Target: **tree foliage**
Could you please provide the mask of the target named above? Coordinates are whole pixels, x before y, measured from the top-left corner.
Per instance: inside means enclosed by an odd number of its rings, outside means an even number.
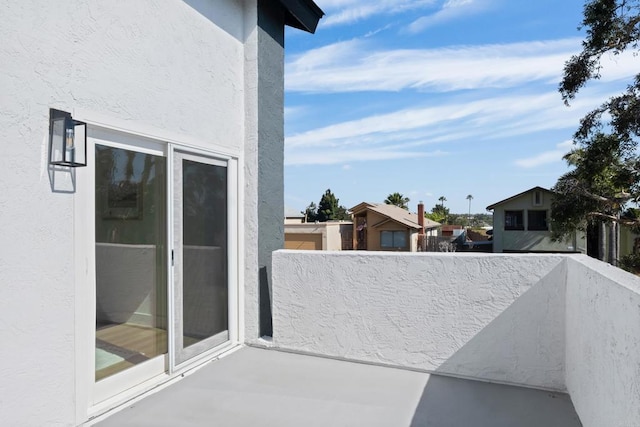
[[[638,73],[623,93],[609,99],[583,117],[574,136],[575,149],[564,157],[573,169],[560,178],[553,189],[556,194],[553,201],[551,221],[555,239],[578,229],[586,230],[588,223],[613,223],[630,225],[639,224],[638,220],[622,216],[626,203],[637,203],[640,199],[640,158],[637,151],[638,138],[640,134],[640,75]],[[582,51],[568,60],[565,65],[563,78],[559,86],[563,101],[568,105],[582,88],[591,80],[600,78],[602,55],[618,55],[627,50],[637,54],[640,37],[640,0],[587,0],[584,7],[582,26],[586,31],[586,37],[582,44]]]
[[[313,202],[311,202],[303,212],[301,212],[305,217],[305,222],[315,222],[317,219],[317,205]]]
[[[385,200],[384,203],[390,205],[394,205],[402,208],[407,210],[409,209],[408,204],[410,200],[408,197],[406,197],[400,193],[396,192],[395,193],[389,194]]]
[[[431,213],[426,213],[425,216],[427,218],[440,223],[445,224],[449,215],[449,209],[444,207],[442,204],[437,204],[431,209]]]
[[[332,193],[330,189],[327,189],[321,198],[317,206],[312,201],[306,209],[304,213],[307,219],[306,222],[324,222],[332,220],[347,220],[351,218],[344,206],[339,205],[339,199]]]

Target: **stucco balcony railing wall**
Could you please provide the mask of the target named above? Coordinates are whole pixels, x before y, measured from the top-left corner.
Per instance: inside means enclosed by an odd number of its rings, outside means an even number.
[[[277,251],[273,259],[273,346],[281,349],[330,357],[405,368],[451,376],[569,393],[583,426],[618,425],[640,425],[640,278],[582,255],[543,255],[309,252],[299,251]]]

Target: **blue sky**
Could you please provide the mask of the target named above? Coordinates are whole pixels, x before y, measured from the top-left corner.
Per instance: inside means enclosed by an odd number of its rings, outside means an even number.
[[[635,58],[626,55],[605,58],[602,78],[584,88],[567,108],[557,90],[565,61],[580,50],[583,33],[578,30],[582,15],[583,0],[315,0],[326,13],[314,35],[288,28],[286,35],[285,92],[285,205],[301,211],[312,201],[316,203],[329,187],[347,209],[363,201],[382,202],[389,193],[399,192],[410,198],[411,211],[421,199],[429,211],[443,195],[452,213],[465,213],[469,208],[466,195],[473,194],[472,212],[484,212],[488,205],[538,185],[549,188],[568,169],[561,157],[571,149],[571,138],[582,116],[607,98],[621,91],[634,74]]]

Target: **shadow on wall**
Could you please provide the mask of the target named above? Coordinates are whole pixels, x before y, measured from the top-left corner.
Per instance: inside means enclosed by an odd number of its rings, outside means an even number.
[[[582,425],[568,395],[511,386],[459,379],[435,375],[430,375],[411,422],[411,427],[473,426],[478,427],[541,427],[578,427]]]
[[[563,262],[554,267],[551,271],[525,292],[438,367],[435,372],[532,386],[565,391],[564,376],[565,346],[565,291],[566,263]]]
[[[523,294],[436,369],[438,373],[522,384],[549,389],[565,390],[564,377],[565,345],[565,287],[566,263],[561,263]],[[562,393],[557,393],[514,386],[462,379],[432,374],[424,389],[410,426],[485,426],[498,427],[516,426],[523,427],[554,426],[563,427],[582,426],[569,395]]]
[[[240,13],[227,4],[228,2],[213,2],[209,0],[183,0],[185,4],[215,25],[240,42],[244,43],[245,39],[245,33],[243,35],[244,23],[238,26],[237,17],[242,15],[243,10],[241,3],[231,2],[230,3],[236,6]]]
[[[48,165],[48,173],[51,191],[55,193],[72,194],[76,192],[76,174],[75,169],[67,167],[63,167]]]

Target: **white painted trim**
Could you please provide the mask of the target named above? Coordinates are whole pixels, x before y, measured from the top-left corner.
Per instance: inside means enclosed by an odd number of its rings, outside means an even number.
[[[235,343],[229,340],[218,345],[181,363],[175,367],[175,375],[181,375],[186,372],[195,368],[202,364],[218,358],[224,353],[228,352],[241,344]]]
[[[85,122],[90,126],[94,126],[109,130],[157,141],[163,141],[167,143],[182,147],[191,151],[205,153],[217,153],[217,157],[224,156],[233,157],[237,157],[241,154],[242,148],[234,149],[224,145],[224,142],[210,142],[204,148],[201,140],[192,137],[138,122],[134,122],[123,120],[113,116],[108,116],[89,109],[78,108],[73,110],[72,114],[75,119]]]
[[[228,252],[227,268],[228,274],[228,324],[229,338],[232,343],[238,343],[238,324],[239,310],[238,303],[239,283],[238,279],[240,275],[238,263],[238,231],[237,229],[239,220],[238,213],[238,197],[240,190],[238,183],[238,175],[237,160],[233,159],[228,161],[227,166],[227,192],[228,214],[227,212]]]
[[[73,223],[74,241],[75,288],[74,296],[75,300],[75,313],[74,320],[75,338],[74,342],[75,350],[75,424],[79,425],[87,419],[90,406],[93,380],[95,373],[95,357],[91,357],[95,344],[95,285],[90,285],[96,280],[89,273],[95,270],[94,256],[96,250],[91,248],[87,237],[90,232],[95,217],[94,213],[95,205],[91,203],[91,195],[95,192],[91,188],[94,180],[95,170],[94,154],[92,142],[87,142],[87,167],[75,169],[76,187],[76,192],[74,196],[74,219]],[[86,320],[94,318],[93,323]]]
[[[93,393],[93,405],[95,406],[101,403],[118,397],[124,390],[128,390],[159,376],[166,376],[167,358],[164,354],[134,366],[117,374],[105,378],[95,383]]]
[[[166,168],[167,172],[166,193],[167,191],[166,203],[167,215],[166,213],[167,222],[166,226],[167,246],[167,307],[167,323],[168,363],[168,371],[171,376],[175,373],[176,357],[176,350],[175,341],[169,331],[173,329],[175,324],[175,312],[173,305],[175,300],[174,279],[174,241],[173,226],[174,222],[173,199],[173,190],[174,174],[173,170],[174,154],[174,148],[170,143],[167,149],[167,164]]]
[[[146,154],[161,156],[166,156],[167,144],[161,140],[153,139],[147,137],[93,125],[88,126],[87,136],[102,145],[125,150],[130,149],[134,147],[136,151]]]
[[[96,133],[99,137],[90,136],[87,140],[88,177],[84,180],[89,190],[85,193],[89,204],[87,217],[89,219],[84,237],[87,247],[86,251],[90,267],[87,271],[88,281],[91,285],[88,300],[91,307],[91,313],[87,313],[84,318],[91,326],[89,349],[95,352],[96,333],[95,329],[96,319],[96,288],[95,225],[95,144],[163,157],[167,160],[168,145],[164,143],[121,133],[108,129],[99,129]],[[105,401],[117,400],[121,394],[128,395],[128,390],[134,388],[139,384],[145,383],[148,379],[167,374],[168,366],[168,355],[164,354],[150,360],[96,382],[95,377],[95,359],[90,362],[91,370],[87,382],[92,385],[88,401],[90,414],[95,412],[95,407]],[[110,135],[116,140],[109,140]],[[90,129],[90,133],[96,129]],[[167,287],[169,283],[167,278]]]
[[[237,281],[238,285],[237,292],[238,322],[238,343],[245,343],[245,249],[245,183],[244,176],[245,164],[244,157],[239,157],[236,163],[237,170],[236,172],[238,188],[238,213],[237,236],[237,253],[236,251],[238,272]]]
[[[131,388],[124,391],[99,402],[90,407],[87,419],[92,420],[121,405],[145,393],[163,383],[170,380],[169,374],[163,373],[137,384]]]
[[[228,168],[228,162],[229,158],[225,156],[217,156],[210,153],[206,154],[195,153],[190,151],[186,151],[176,147],[174,153],[178,152],[180,156],[183,160],[187,160],[195,162],[201,163]]]
[[[116,397],[97,406],[95,412],[90,414],[90,419],[83,425],[88,426],[92,426],[126,407],[138,402],[151,394],[156,393],[192,374],[204,367],[207,363],[222,359],[230,355],[244,347],[241,345],[236,345],[226,348],[221,348],[215,356],[202,360],[198,359],[199,363],[195,363],[182,370],[175,375],[162,375],[152,379],[132,389],[127,391],[126,396],[124,393]]]
[[[227,303],[228,317],[227,331],[228,339],[223,343],[215,344],[221,334],[214,335],[187,349],[185,355],[188,359],[180,360],[179,353],[186,349],[179,349],[176,341],[178,329],[175,305],[172,309],[174,323],[171,323],[173,330],[173,351],[171,359],[170,372],[176,372],[181,371],[183,366],[190,366],[193,360],[200,360],[202,355],[215,355],[215,349],[221,346],[234,345],[239,342],[238,319],[242,314],[239,309],[238,303],[240,270],[238,260],[242,256],[237,252],[238,240],[237,226],[239,222],[239,195],[237,159],[229,158],[214,152],[205,150],[191,150],[184,147],[171,144],[170,149],[172,156],[171,170],[174,171],[174,162],[183,159],[227,168],[227,217],[228,299]],[[172,216],[170,243],[173,249],[176,262],[182,262],[181,255],[176,246],[174,216]],[[174,266],[171,277],[172,301],[176,304],[176,299],[181,297],[176,287],[176,270]],[[175,176],[172,176],[171,182],[167,185],[171,188],[171,212],[175,214]],[[197,349],[212,344],[215,346],[197,355]]]

